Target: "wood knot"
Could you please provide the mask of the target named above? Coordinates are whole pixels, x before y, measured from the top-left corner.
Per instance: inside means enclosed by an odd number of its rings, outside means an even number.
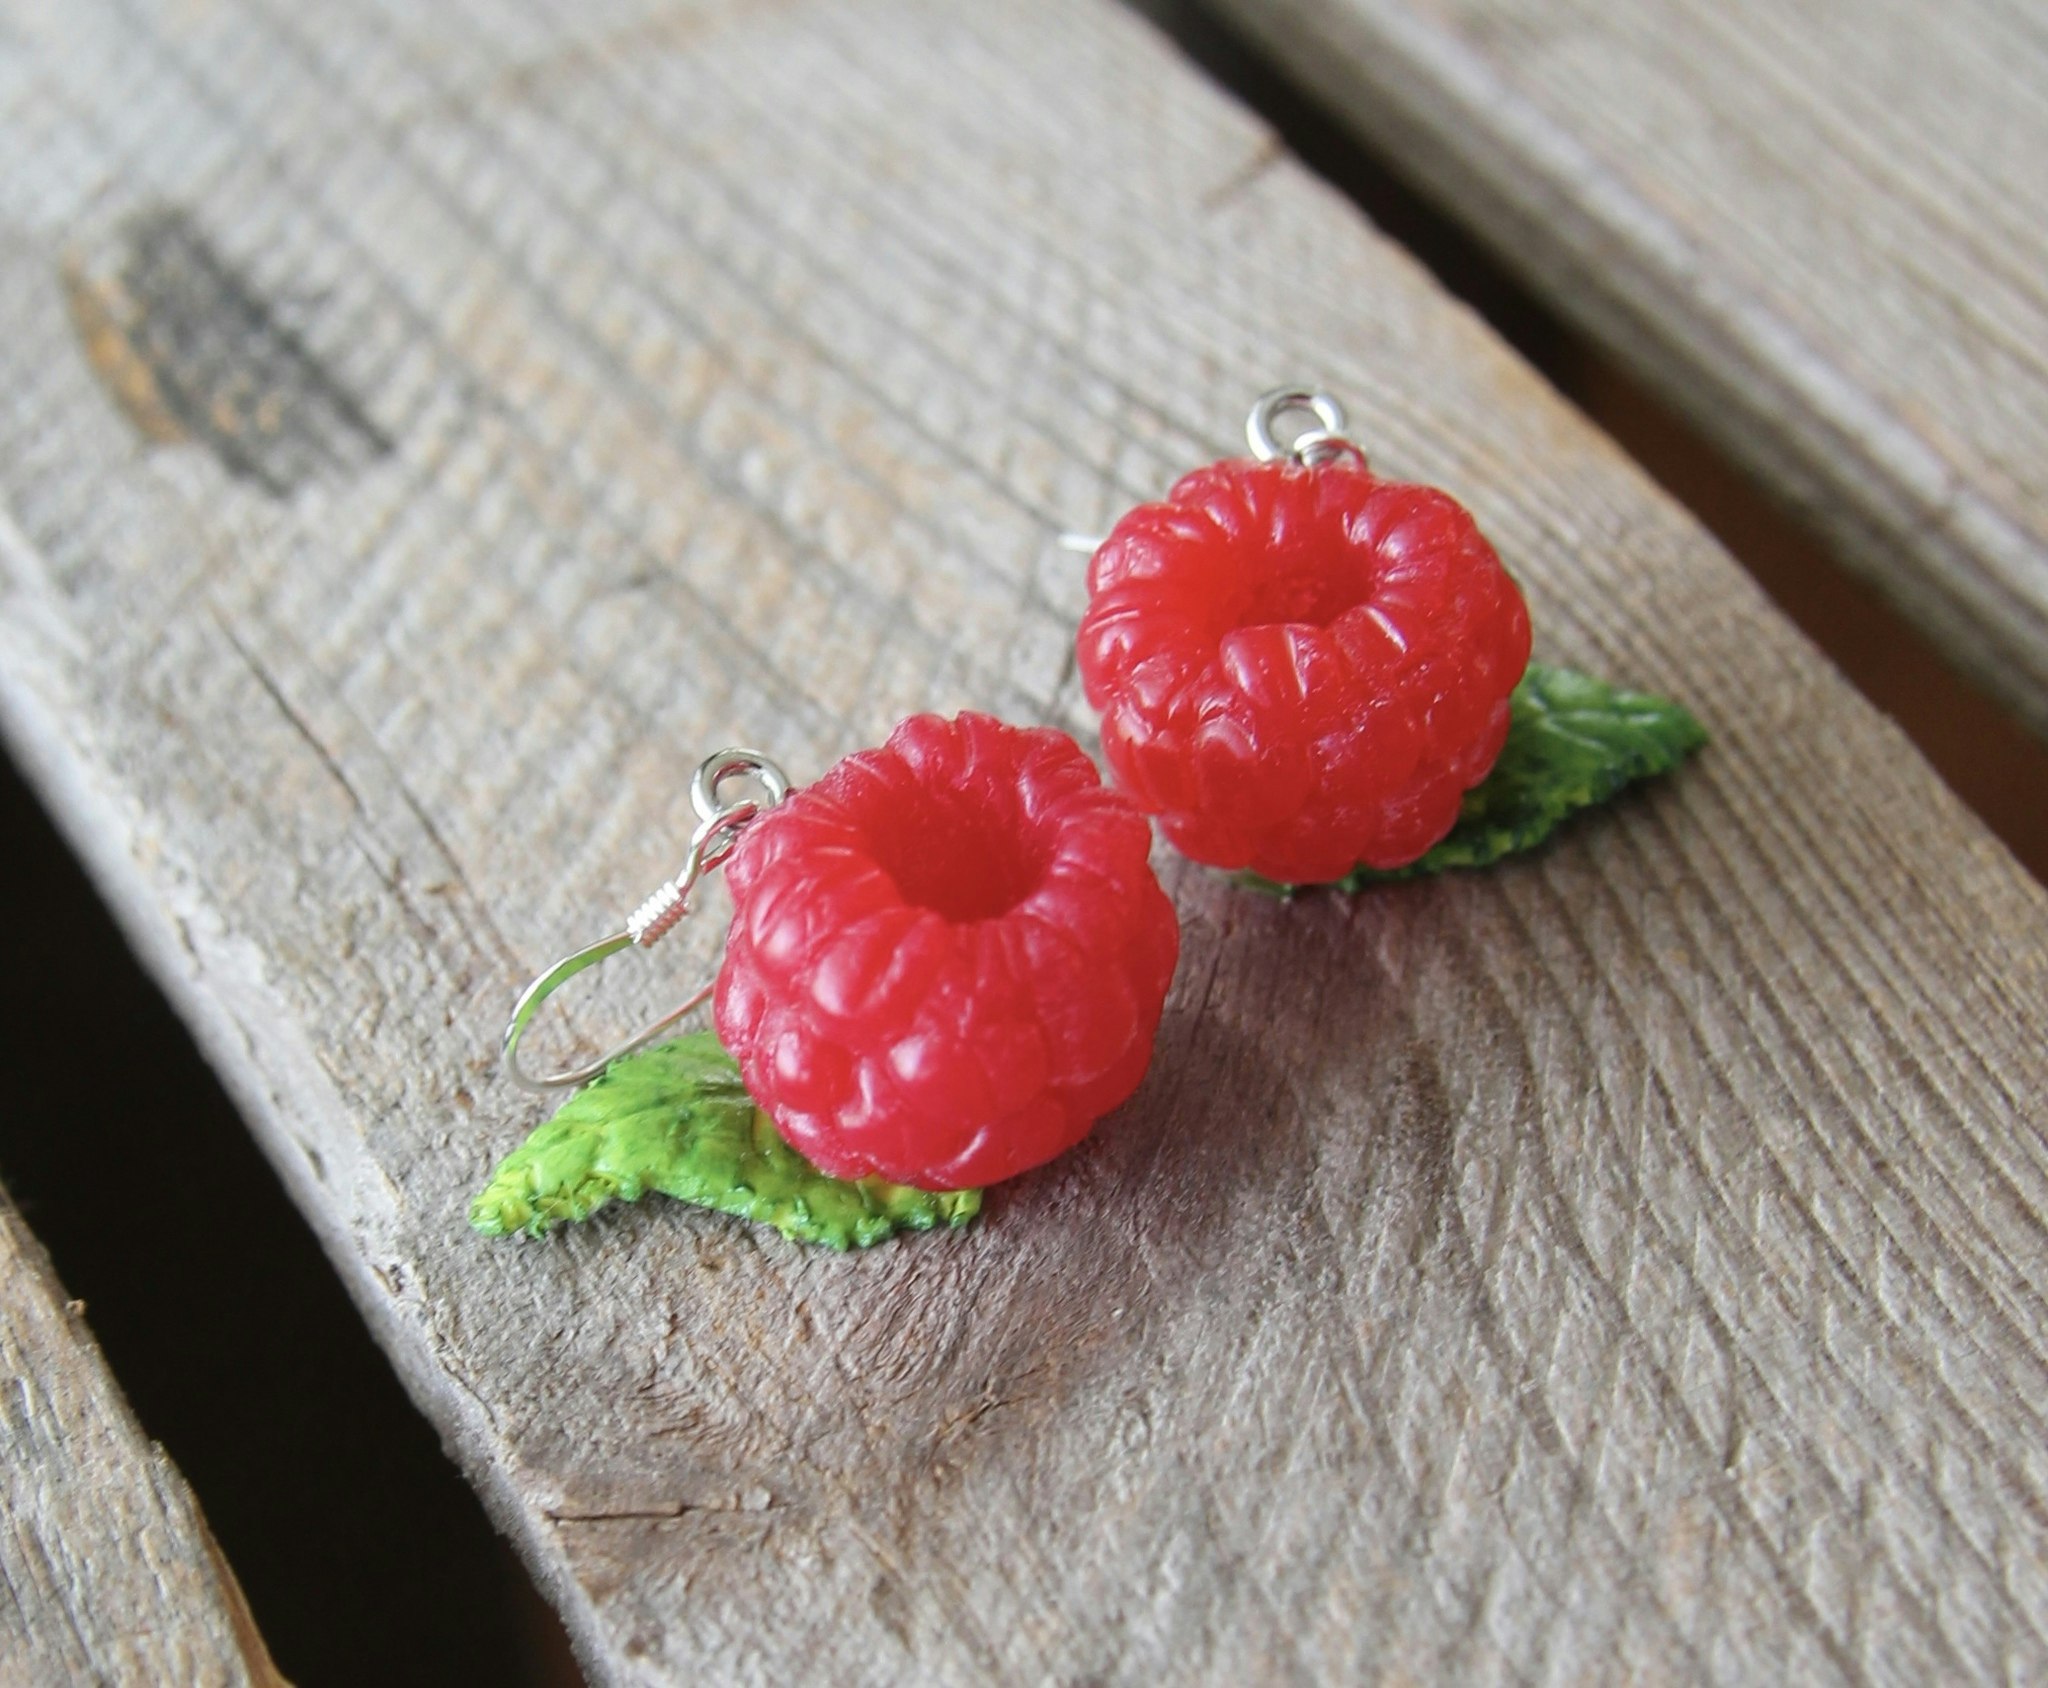
[[[195,441],[208,447],[230,472],[280,497],[313,478],[351,472],[392,449],[388,439],[248,278],[228,262],[185,211],[155,207],[130,218],[117,230],[104,263],[68,254],[62,272],[70,314],[90,364],[112,399],[146,439],[158,443]]]

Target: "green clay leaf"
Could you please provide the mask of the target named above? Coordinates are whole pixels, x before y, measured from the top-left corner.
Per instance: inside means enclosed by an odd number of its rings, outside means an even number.
[[[561,1222],[585,1219],[612,1200],[633,1201],[651,1191],[772,1226],[791,1240],[841,1249],[870,1246],[902,1230],[964,1225],[980,1210],[980,1191],[935,1193],[893,1184],[875,1176],[847,1182],[825,1175],[785,1142],[745,1090],[736,1065],[710,1032],[699,1032],[620,1058],[573,1097],[500,1164],[469,1210],[472,1227],[485,1235],[542,1234]]]
[[[1483,867],[1542,842],[1571,814],[1607,801],[1631,783],[1667,772],[1708,741],[1704,728],[1682,705],[1653,695],[1625,690],[1573,670],[1532,663],[1512,696],[1510,734],[1490,775],[1466,796],[1459,821],[1441,842],[1413,864],[1389,872],[1360,867],[1333,888],[1348,891],[1460,869]],[[1297,888],[1242,874],[1238,882],[1283,897]]]

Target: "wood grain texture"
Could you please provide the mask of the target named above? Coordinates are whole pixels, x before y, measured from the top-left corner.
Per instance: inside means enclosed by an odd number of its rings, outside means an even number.
[[[138,1426],[85,1326],[82,1305],[68,1302],[43,1251],[0,1190],[0,1517],[0,1684],[192,1685],[196,1688],[283,1688],[236,1584],[181,1474]]]
[[[2048,1671],[2047,1328],[2047,900],[1697,528],[1490,336],[1130,16],[1097,0],[786,2],[22,0],[0,73],[0,719],[140,946],[186,1010],[399,1366],[609,1682],[1057,1683],[1618,1680],[1990,1681]],[[1718,737],[1690,769],[1504,872],[1283,907],[1160,856],[1187,938],[1152,1077],[1082,1151],[994,1193],[977,1228],[844,1258],[655,1201],[532,1246],[470,1236],[465,1200],[539,1112],[494,1077],[492,1047],[515,988],[673,869],[695,758],[717,744],[762,743],[802,780],[924,706],[1091,727],[1069,660],[1081,571],[1052,545],[1229,448],[1253,393],[1304,374],[1342,391],[1381,465],[1464,493],[1528,589],[1543,655],[1685,697]],[[129,278],[167,214],[198,241],[218,333],[289,333],[293,353],[191,355],[189,388],[289,366],[290,384],[220,411],[327,445],[266,480],[201,428],[168,440],[134,400],[167,359]],[[589,1029],[658,1005],[712,953],[701,929],[584,1010]]]
[[[1332,110],[1468,218],[1558,308],[1616,349],[1723,447],[1794,504],[1976,678],[2048,734],[2048,170],[2048,30],[2025,0],[1734,0],[1197,0],[1227,13],[1327,100]]]

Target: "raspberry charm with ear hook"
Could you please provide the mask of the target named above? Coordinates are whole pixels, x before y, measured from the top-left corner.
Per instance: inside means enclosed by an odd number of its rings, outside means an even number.
[[[1149,865],[1150,826],[1066,734],[971,714],[911,717],[879,749],[854,754],[799,792],[758,752],[734,751],[706,761],[692,790],[700,821],[682,870],[611,936],[561,959],[527,987],[505,1036],[507,1072],[530,1087],[588,1085],[502,1166],[471,1212],[483,1232],[538,1231],[654,1189],[765,1221],[800,1239],[845,1246],[971,1216],[980,1186],[1023,1173],[1071,1147],[1136,1089],[1147,1067],[1179,949],[1178,918]],[[722,863],[735,908],[717,978],[597,1062],[533,1079],[520,1062],[521,1044],[539,1005],[568,978],[629,947],[650,945],[688,913],[696,884]],[[713,996],[719,1041],[700,1035],[640,1051]],[[746,774],[762,783],[768,800],[725,801],[721,784]]]

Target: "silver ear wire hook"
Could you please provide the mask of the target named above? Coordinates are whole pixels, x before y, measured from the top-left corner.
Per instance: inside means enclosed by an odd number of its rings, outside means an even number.
[[[677,1007],[640,1028],[631,1037],[590,1064],[543,1075],[529,1075],[519,1060],[519,1047],[527,1027],[546,998],[569,979],[626,948],[652,946],[691,911],[690,896],[703,877],[723,863],[749,824],[788,795],[789,783],[781,768],[759,752],[737,748],[719,751],[699,765],[691,781],[691,803],[699,819],[681,870],[640,904],[627,918],[623,929],[558,960],[533,980],[520,995],[503,1038],[502,1057],[507,1076],[524,1089],[541,1091],[583,1084],[598,1076],[613,1061],[659,1037],[711,997],[716,979],[700,986]],[[765,803],[749,798],[728,805],[719,795],[720,786],[728,779],[751,775],[767,793]]]

